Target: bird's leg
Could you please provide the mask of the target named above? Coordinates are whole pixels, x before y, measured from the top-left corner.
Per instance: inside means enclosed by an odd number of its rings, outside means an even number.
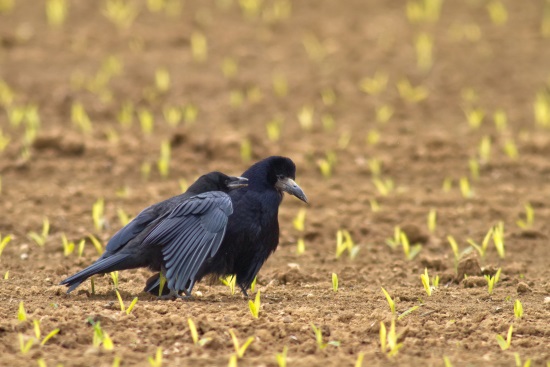
[[[249,296],[247,292],[247,287],[244,285],[240,284],[239,286],[243,295],[243,298],[246,300],[250,299],[249,298]]]
[[[172,289],[170,289],[170,293],[166,295],[162,295],[158,297],[157,298],[157,299],[162,300],[167,300],[178,299],[188,300],[192,298],[191,294],[184,290],[185,296],[180,295],[179,292]]]

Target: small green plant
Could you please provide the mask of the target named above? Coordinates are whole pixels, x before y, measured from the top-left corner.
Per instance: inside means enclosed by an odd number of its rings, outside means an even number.
[[[39,234],[35,232],[31,232],[28,234],[29,238],[35,242],[38,246],[43,247],[45,244],[47,240],[49,235],[50,225],[48,218],[45,217],[43,220],[42,230],[40,234]]]
[[[27,354],[30,350],[34,343],[35,339],[33,338],[27,338],[27,341],[23,334],[19,333],[18,335],[20,350],[22,354]]]
[[[311,131],[313,127],[314,107],[313,109],[313,106],[304,105],[300,110],[297,116],[298,118],[299,123],[303,131]]]
[[[516,352],[514,355],[516,367],[530,367],[531,365],[531,359],[529,358],[526,360],[524,364],[522,364],[520,355]],[[550,367],[550,362],[547,362],[547,366],[549,366]]]
[[[155,71],[155,86],[158,91],[163,93],[168,91],[170,88],[171,83],[170,72],[165,68],[160,68]]]
[[[371,79],[367,77],[362,79],[359,84],[360,89],[367,94],[374,96],[379,94],[386,89],[389,78],[388,74],[383,72],[377,71]]]
[[[487,8],[490,17],[493,24],[498,25],[504,25],[507,21],[508,17],[508,13],[506,8],[503,3],[497,0],[493,0],[487,4]]]
[[[387,332],[387,328],[383,322],[380,323],[380,337],[381,349],[382,353],[387,355],[388,357],[392,357],[398,354],[399,349],[402,347],[402,343],[398,343],[398,337],[396,331],[395,323],[395,319],[392,319],[389,332]]]
[[[193,59],[197,62],[203,62],[207,60],[208,54],[208,43],[206,37],[202,32],[194,31],[191,35],[191,47],[192,55]]]
[[[430,70],[433,64],[433,37],[426,32],[422,32],[414,39],[416,53],[417,63],[417,67],[422,71],[426,71]]]
[[[249,337],[245,342],[243,345],[241,345],[235,333],[231,328],[229,331],[234,347],[235,351],[235,355],[238,359],[243,358],[245,353],[247,349],[254,340],[254,337]]]
[[[535,217],[534,210],[530,203],[526,203],[524,206],[525,210],[525,221],[524,219],[520,219],[516,221],[516,223],[520,228],[525,229],[531,228],[533,226]]]
[[[390,248],[395,249],[400,245],[401,245],[401,230],[399,226],[395,226],[394,229],[394,233],[393,238],[390,238],[386,239],[386,243]]]
[[[334,292],[338,292],[339,282],[338,277],[336,273],[332,273],[332,278],[331,276],[332,282],[332,288]]]
[[[286,367],[287,365],[287,359],[288,347],[286,346],[284,346],[282,352],[278,353],[276,353],[276,360],[278,367]]]
[[[345,251],[349,251],[348,252],[350,259],[355,259],[360,248],[357,244],[356,246],[348,230],[338,230],[336,236],[336,253],[335,255],[338,259]]]
[[[260,309],[261,303],[260,296],[260,292],[258,289],[258,293],[257,291],[254,301],[250,300],[248,301],[249,305],[249,308],[254,318],[258,318],[259,316]]]
[[[253,280],[250,286],[250,288],[251,292],[255,292],[257,281],[257,275]]]
[[[459,185],[461,194],[462,194],[463,198],[471,198],[475,195],[472,189],[469,181],[467,177],[461,177],[459,181]]]
[[[154,117],[151,111],[145,108],[140,108],[142,109],[139,109],[137,114],[141,129],[144,135],[151,135],[154,129]]]
[[[449,235],[448,234],[447,239],[452,249],[454,257],[454,263],[455,273],[456,271],[460,260],[465,254],[469,253],[472,249],[472,247],[467,248],[461,252],[460,253],[458,245],[457,243],[453,236]]]
[[[114,271],[110,273],[109,274],[112,280],[115,290],[118,290],[119,280],[119,271]]]
[[[437,223],[437,213],[435,209],[430,209],[429,214],[428,212],[427,223],[428,229],[430,233],[434,233],[436,229]]]
[[[420,244],[416,244],[412,246],[410,244],[407,236],[405,232],[401,231],[400,236],[400,241],[402,245],[405,256],[408,260],[412,260],[419,254],[422,249],[422,245]]]
[[[383,104],[385,105],[378,106],[375,111],[376,113],[376,121],[380,124],[384,124],[390,120],[393,115],[395,111],[393,107],[392,106],[388,104]]]
[[[363,365],[364,356],[365,356],[364,352],[359,352],[355,363],[354,367],[362,367]]]
[[[160,272],[159,277],[160,284],[159,285],[159,291],[158,296],[161,297],[163,293],[163,290],[165,286],[167,280],[165,276],[162,272]]]
[[[297,242],[296,249],[296,253],[299,255],[303,254],[305,251],[305,242],[303,238],[299,238]]]
[[[450,357],[444,356],[443,355],[444,366],[447,367],[453,367],[453,366],[449,358]]]
[[[310,324],[314,333],[317,345],[320,350],[326,349],[325,348],[329,345],[333,345],[331,346],[339,347],[341,342],[337,341],[329,341],[328,343],[324,343],[323,338],[322,329],[317,327],[315,324],[312,323]]]
[[[516,145],[514,141],[510,138],[504,142],[504,146],[503,148],[505,153],[509,158],[513,160],[517,160],[519,153]]]
[[[486,281],[487,279],[488,289],[488,293],[491,294],[493,293],[494,286],[496,285],[499,279],[501,272],[501,268],[499,268],[494,276],[486,275],[485,276]]]
[[[302,208],[298,211],[298,212],[296,216],[293,221],[293,225],[296,230],[302,232],[304,231],[305,227],[306,209]]]
[[[95,322],[91,319],[88,319],[88,321],[93,327],[93,338],[92,343],[95,348],[99,348],[101,345],[106,350],[111,350],[114,348],[114,344],[108,334],[101,328],[100,321]]]
[[[46,5],[46,13],[49,24],[53,26],[59,26],[64,23],[67,16],[68,10],[68,5],[66,0],[47,0]]]
[[[486,235],[485,236],[481,244],[482,245],[479,245],[471,239],[467,239],[467,241],[479,254],[482,260],[486,257],[485,256],[488,246],[490,240],[493,235],[494,231],[494,228],[490,228]]]
[[[104,199],[102,198],[98,198],[94,203],[92,207],[92,218],[94,226],[97,231],[101,231],[104,227],[105,226],[104,207]]]
[[[103,252],[103,247],[100,242],[94,235],[90,234],[88,237],[94,246],[94,247],[99,255],[101,255]]]
[[[205,338],[199,339],[198,331],[194,322],[191,318],[188,318],[188,323],[192,339],[194,344],[201,347],[203,346],[211,340],[211,338]]]
[[[170,167],[171,151],[171,146],[170,141],[166,140],[161,143],[160,154],[160,156],[157,162],[157,166],[161,177],[165,178],[168,176]]]
[[[162,348],[160,347],[157,348],[154,358],[153,356],[149,356],[148,359],[149,365],[152,367],[161,367],[163,358],[162,357]]]
[[[119,289],[115,289],[116,294],[119,302],[121,312],[125,312],[128,316],[131,313],[136,304],[138,300],[138,297],[135,297],[127,309],[118,290]]]
[[[502,350],[506,350],[509,349],[510,345],[511,345],[513,329],[513,325],[510,325],[507,335],[506,340],[499,334],[496,337],[498,344]]]
[[[493,241],[498,254],[501,259],[505,258],[504,234],[504,225],[502,221],[501,221],[494,227],[493,234]]]
[[[229,276],[219,278],[222,283],[223,284],[229,287],[231,295],[233,295],[235,294],[236,282],[236,276],[234,275],[227,275]]]
[[[400,95],[402,99],[410,103],[417,103],[424,100],[428,97],[428,91],[426,87],[422,86],[413,87],[408,79],[401,79],[397,84],[397,88]]]
[[[69,256],[74,250],[76,246],[74,242],[75,241],[68,241],[68,240],[65,234],[62,234],[62,242],[64,254],[65,257]],[[84,238],[79,242],[78,246],[79,252],[79,257],[80,255],[81,257],[85,242]]]
[[[447,177],[446,177],[443,182],[442,187],[442,191],[446,193],[450,192],[452,188],[453,182],[451,178]]]
[[[71,110],[71,119],[74,125],[80,129],[82,133],[89,134],[92,130],[92,124],[90,119],[82,104],[79,102],[73,102]]]
[[[478,160],[474,158],[470,158],[468,162],[469,169],[472,180],[478,180],[480,176],[480,168]]]
[[[464,110],[469,126],[474,129],[478,129],[481,125],[485,116],[485,112],[480,108],[465,108]]]
[[[17,317],[19,322],[23,322],[27,321],[27,314],[24,306],[24,302],[22,300],[19,305]]]
[[[372,181],[373,183],[378,192],[383,196],[387,196],[392,192],[394,188],[394,184],[392,179],[388,178],[373,177]]]
[[[397,320],[400,320],[407,316],[418,309],[421,306],[416,305],[408,309],[402,313],[398,316]]]
[[[395,307],[395,303],[394,301],[386,290],[382,287],[381,289],[383,293],[386,298],[388,304],[393,315],[394,314],[395,316],[396,311]]]
[[[241,159],[243,163],[247,163],[251,161],[252,157],[252,147],[251,143],[249,139],[243,139],[241,142],[240,151]]]
[[[34,331],[35,333],[36,341],[39,342],[42,346],[46,344],[49,340],[60,332],[60,331],[59,327],[53,330],[44,337],[40,343],[41,335],[40,322],[39,320],[33,320]]]
[[[12,239],[11,235],[9,235],[2,237],[1,233],[0,236],[0,256],[1,256],[3,251],[7,245],[11,240]]]
[[[479,155],[481,162],[485,163],[489,162],[490,158],[491,150],[491,138],[488,136],[484,136],[481,141],[479,147]]]
[[[432,288],[430,285],[430,279],[429,277],[427,268],[425,268],[425,270],[424,274],[420,275],[421,281],[424,288],[428,296],[431,296],[432,292]]]
[[[520,300],[518,299],[516,299],[514,305],[514,314],[516,319],[521,319],[523,316],[523,306]]]
[[[139,11],[135,5],[132,2],[123,0],[105,0],[104,8],[102,10],[103,15],[120,29],[126,29],[130,27],[139,13]]]

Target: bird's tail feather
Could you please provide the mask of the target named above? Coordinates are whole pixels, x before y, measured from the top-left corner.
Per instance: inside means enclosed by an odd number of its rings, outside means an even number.
[[[66,285],[68,288],[67,293],[71,292],[76,288],[84,281],[92,275],[105,273],[122,269],[114,268],[127,258],[128,254],[114,254],[114,255],[101,259],[97,261],[93,264],[79,272],[67,278],[60,283],[60,285]]]

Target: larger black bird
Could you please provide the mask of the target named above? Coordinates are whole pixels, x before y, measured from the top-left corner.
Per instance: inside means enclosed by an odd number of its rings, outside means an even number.
[[[206,275],[213,274],[217,276],[236,275],[236,281],[245,296],[248,297],[247,291],[263,264],[278,246],[279,238],[278,207],[282,201],[284,191],[307,203],[306,196],[300,187],[294,182],[296,169],[295,165],[290,158],[274,156],[258,162],[245,171],[242,176],[249,179],[248,186],[229,192],[233,205],[233,213],[229,218],[224,239],[218,250],[211,258],[207,258],[197,271],[193,281],[198,281]],[[159,275],[149,279],[145,290],[155,295],[159,293]],[[190,294],[193,284],[185,290],[186,295]],[[167,274],[168,280],[171,274]]]
[[[167,273],[168,287],[173,295],[194,284],[193,277],[205,259],[216,253],[224,235],[228,218],[233,211],[230,197],[226,194],[232,190],[246,186],[249,181],[244,177],[231,177],[219,172],[212,172],[202,176],[188,188],[185,193],[153,205],[145,209],[127,225],[117,232],[108,243],[105,251],[95,263],[74,275],[64,280],[59,284],[68,286],[68,294],[90,276],[115,271],[143,267],[148,267],[156,271],[162,270]]]

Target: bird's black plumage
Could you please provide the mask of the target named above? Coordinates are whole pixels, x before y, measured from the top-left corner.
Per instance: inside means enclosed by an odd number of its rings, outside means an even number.
[[[290,193],[306,203],[307,198],[299,186],[294,182],[296,169],[291,159],[285,157],[273,156],[256,163],[241,175],[248,179],[248,186],[228,193],[233,203],[233,213],[229,218],[224,238],[217,251],[211,258],[207,258],[196,274],[196,282],[206,275],[213,274],[219,276],[235,274],[237,283],[246,297],[249,287],[267,258],[276,250],[279,240],[278,208],[282,201],[284,192]],[[145,290],[158,295],[158,275],[157,280],[153,277],[149,280]]]
[[[227,193],[236,188],[246,186],[247,179],[239,177],[231,177],[219,172],[213,172],[202,176],[184,193],[148,207],[129,223],[115,234],[108,243],[105,251],[95,263],[76,274],[64,280],[59,284],[68,286],[68,293],[75,289],[86,279],[92,275],[141,267],[147,267],[157,271],[162,270],[167,273],[168,285],[171,293],[190,290],[195,282],[196,273],[205,260],[216,252],[223,238],[228,218],[232,212],[231,200]]]

